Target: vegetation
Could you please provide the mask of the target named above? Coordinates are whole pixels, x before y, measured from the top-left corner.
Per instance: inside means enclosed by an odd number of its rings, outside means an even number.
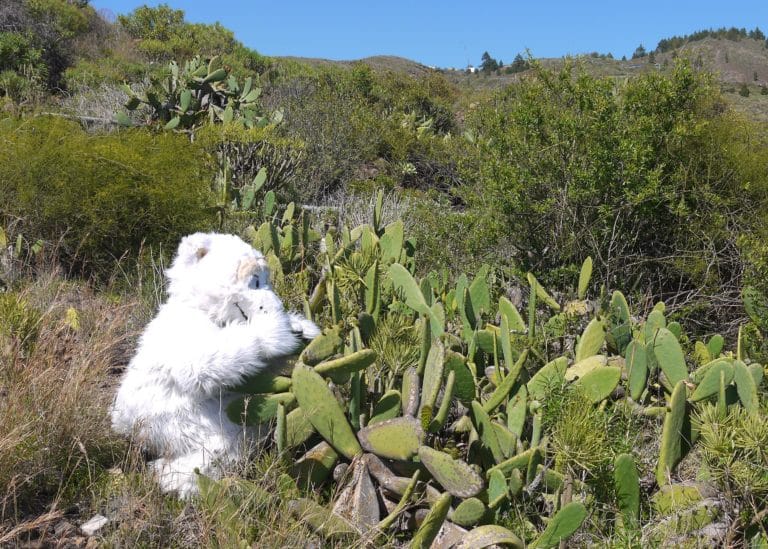
[[[107,277],[111,275],[116,261],[127,254],[135,258],[143,246],[172,250],[181,236],[195,230],[212,226],[210,186],[212,173],[198,147],[183,136],[170,133],[155,134],[134,130],[102,135],[89,135],[78,123],[52,117],[39,117],[30,119],[5,118],[0,125],[0,218],[3,227],[10,227],[33,242],[41,238],[59,251],[59,257],[70,270]]]
[[[663,53],[679,48],[688,43],[703,40],[706,38],[724,39],[734,41],[748,38],[763,41],[767,40],[765,34],[757,27],[751,31],[741,28],[732,27],[728,28],[722,27],[723,28],[697,31],[688,35],[670,37],[660,40],[657,46],[656,51]]]
[[[596,266],[607,286],[652,288],[652,294],[698,307],[696,295],[738,296],[741,278],[757,275],[766,258],[752,255],[745,264],[739,242],[742,236],[731,229],[730,220],[735,214],[744,224],[763,215],[752,207],[763,202],[767,187],[759,172],[765,169],[765,144],[758,129],[727,114],[709,78],[692,70],[687,64],[678,64],[670,75],[650,74],[638,77],[617,90],[609,79],[597,79],[568,66],[560,72],[541,70],[533,77],[505,90],[467,119],[481,162],[470,166],[478,183],[463,194],[478,232],[469,242],[505,242],[516,247],[516,261],[525,270],[572,274],[586,255],[598,258]],[[734,141],[742,144],[734,150],[723,145]],[[510,239],[510,235],[526,235],[526,239]]]
[[[668,39],[651,52],[638,47],[635,77],[617,79],[594,74],[595,67],[618,62],[596,53],[557,64],[517,56],[507,67],[485,52],[482,79],[421,68],[407,73],[372,63],[310,63],[266,58],[244,47],[220,24],[191,24],[171,6],[142,7],[108,24],[85,2],[13,0],[0,9],[0,392],[0,544],[86,543],[76,527],[98,512],[110,520],[94,539],[108,546],[305,546],[308,540],[323,544],[428,545],[438,535],[466,542],[554,547],[567,537],[574,546],[753,545],[768,544],[765,367],[768,356],[768,148],[765,127],[734,110],[729,101],[758,102],[767,92],[759,82],[725,93],[698,62],[663,54],[704,37],[765,40],[758,28],[709,31]],[[256,376],[229,409],[233,420],[274,425],[259,454],[218,482],[200,477],[201,496],[187,503],[160,494],[145,469],[141,449],[110,432],[106,413],[118,374],[163,294],[162,268],[182,234],[214,229],[238,233],[267,255],[276,289],[292,309],[302,309],[325,329],[279,377]],[[494,91],[476,83],[506,83]],[[379,490],[389,506],[378,508]]]

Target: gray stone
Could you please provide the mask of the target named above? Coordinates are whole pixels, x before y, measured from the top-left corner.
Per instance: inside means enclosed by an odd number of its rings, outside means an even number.
[[[97,514],[87,521],[80,526],[80,529],[83,534],[90,537],[96,534],[104,527],[109,523],[109,519],[103,515]]]

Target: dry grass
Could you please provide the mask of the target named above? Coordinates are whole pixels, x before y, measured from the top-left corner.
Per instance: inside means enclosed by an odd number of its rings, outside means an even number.
[[[106,412],[116,369],[125,361],[127,345],[135,334],[130,320],[136,303],[111,302],[95,295],[84,285],[67,282],[57,272],[47,272],[17,292],[4,294],[3,300],[16,308],[16,317],[33,321],[12,324],[10,314],[0,321],[0,464],[0,522],[5,525],[16,523],[41,512],[76,502],[97,482],[105,467],[123,452],[124,443],[111,434]]]
[[[219,503],[196,499],[185,503],[162,493],[147,472],[141,450],[111,432],[107,413],[121,369],[128,360],[136,338],[160,297],[157,264],[144,269],[145,277],[132,276],[131,294],[92,290],[86,283],[69,281],[52,267],[16,280],[13,290],[0,294],[1,309],[0,320],[0,546],[80,546],[87,541],[76,527],[98,513],[108,517],[109,523],[94,539],[100,547],[231,547],[246,542],[261,547],[306,547],[309,540],[319,547],[323,542],[289,512],[287,502],[300,494],[281,478],[287,465],[268,450],[237,469],[224,485],[233,489],[226,498],[237,506],[236,519],[227,519]],[[126,287],[129,275],[121,272],[114,287]],[[330,494],[315,494],[316,499],[327,498]]]

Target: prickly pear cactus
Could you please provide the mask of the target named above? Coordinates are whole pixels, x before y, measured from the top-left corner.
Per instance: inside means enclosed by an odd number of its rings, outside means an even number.
[[[587,428],[605,437],[606,424],[575,427],[577,419],[555,415],[564,400],[575,399],[590,410],[589,418],[636,417],[662,427],[655,476],[658,486],[675,486],[678,466],[696,437],[690,423],[697,407],[717,403],[725,414],[734,405],[753,411],[758,407],[763,367],[725,349],[721,336],[690,345],[680,323],[668,320],[662,303],[644,318],[631,316],[627,299],[619,292],[590,301],[592,260],[583,264],[576,289],[569,296],[545,289],[532,273],[527,276],[527,319],[508,296],[495,296],[490,269],[455,280],[436,272],[421,278],[416,274],[413,243],[405,237],[402,222],[383,226],[379,206],[370,224],[313,237],[307,225],[296,232],[286,229],[295,217],[293,206],[282,215],[272,212],[259,230],[253,229],[254,244],[263,248],[285,276],[298,269],[309,283],[303,310],[325,329],[300,354],[291,374],[254,376],[238,389],[244,395],[229,407],[232,421],[277,425],[274,440],[299,489],[338,495],[324,506],[307,499],[296,499],[292,508],[323,537],[356,536],[369,541],[392,536],[418,547],[449,542],[459,548],[503,544],[512,546],[553,547],[579,532],[591,512],[620,536],[640,536],[642,515],[639,479],[648,477],[626,448],[599,447],[609,458],[600,466],[611,472],[608,489],[595,490],[596,477],[575,452],[561,446],[565,432],[575,429],[574,446]],[[316,272],[307,260],[315,250]]]

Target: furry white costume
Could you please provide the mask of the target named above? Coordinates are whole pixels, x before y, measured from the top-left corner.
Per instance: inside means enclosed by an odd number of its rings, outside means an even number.
[[[261,253],[233,235],[195,233],[182,239],[171,267],[165,272],[169,280],[168,298],[143,333],[136,353],[126,370],[112,410],[112,424],[117,432],[136,435],[148,451],[160,457],[150,463],[163,489],[186,497],[197,490],[194,468],[215,477],[220,476],[221,467],[241,457],[249,434],[228,419],[225,412],[226,405],[235,397],[226,389],[241,383],[245,377],[264,368],[268,360],[292,354],[300,348],[301,338],[310,339],[319,333],[317,326],[301,316],[285,312],[280,298],[271,290],[266,262]]]

